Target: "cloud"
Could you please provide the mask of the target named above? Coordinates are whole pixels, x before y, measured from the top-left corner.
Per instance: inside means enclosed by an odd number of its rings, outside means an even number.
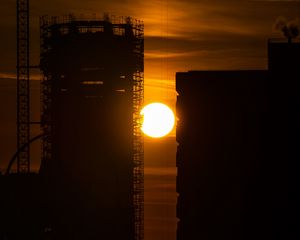
[[[269,1],[275,1],[288,2],[300,2],[300,0],[266,0]]]
[[[47,1],[31,0],[30,4],[31,8],[31,62],[34,66],[39,60],[39,15],[65,15],[69,13],[101,16],[105,11],[118,16],[130,15],[143,20],[145,24],[145,80],[146,86],[152,94],[160,90],[157,81],[162,80],[162,86],[166,87],[165,81],[174,81],[175,72],[193,69],[251,69],[256,68],[263,69],[266,65],[266,42],[268,37],[280,35],[272,30],[272,26],[276,18],[281,15],[290,18],[299,17],[300,1],[261,1],[239,0],[188,0],[184,1],[178,0],[155,0],[151,1],[133,0],[105,0],[101,1],[95,0],[57,0]],[[15,56],[15,2],[10,0],[2,0],[0,14],[1,18],[0,25],[0,31],[6,33],[0,40],[0,50],[1,54],[0,65],[0,72],[14,72],[16,63]],[[167,88],[174,87],[168,83]]]
[[[16,74],[10,73],[1,73],[0,71],[0,79],[11,79],[16,80]]]

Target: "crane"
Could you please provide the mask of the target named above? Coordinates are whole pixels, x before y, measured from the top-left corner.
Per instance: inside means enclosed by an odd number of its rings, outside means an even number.
[[[29,0],[17,0],[17,149],[21,148],[22,146],[27,144],[30,140],[30,93],[29,52]],[[30,173],[30,147],[26,146],[19,154],[17,160],[17,173]]]

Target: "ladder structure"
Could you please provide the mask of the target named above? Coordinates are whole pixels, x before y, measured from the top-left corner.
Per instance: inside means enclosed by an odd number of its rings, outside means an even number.
[[[133,136],[134,134],[133,143],[133,155],[134,171],[133,175],[134,179],[133,188],[134,210],[135,226],[135,240],[144,240],[144,147],[143,134],[141,129],[142,125],[142,118],[140,113],[144,102],[144,27],[143,23],[139,21],[135,21],[132,25],[135,38],[134,51],[139,61],[137,61],[136,71],[133,76]]]
[[[30,141],[30,95],[29,72],[29,0],[17,0],[17,149],[19,149]],[[21,150],[17,159],[17,173],[30,173],[30,150],[29,145]]]

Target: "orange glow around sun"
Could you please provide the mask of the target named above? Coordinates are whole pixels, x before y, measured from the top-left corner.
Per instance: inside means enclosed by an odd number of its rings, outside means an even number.
[[[175,121],[175,117],[173,112],[167,105],[160,103],[152,103],[147,105],[142,109],[141,114],[143,117],[142,131],[148,136],[152,137],[153,138],[160,138],[165,136],[171,132],[174,127]]]

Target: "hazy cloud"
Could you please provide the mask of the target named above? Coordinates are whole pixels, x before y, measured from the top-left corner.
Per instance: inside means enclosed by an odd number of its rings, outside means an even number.
[[[217,69],[265,69],[267,52],[266,46],[267,38],[281,35],[271,29],[278,16],[283,16],[289,19],[300,17],[300,1],[279,0],[275,1],[266,0],[262,1],[238,0],[155,0],[150,1],[136,0],[53,0],[44,1],[31,0],[31,40],[32,64],[37,64],[39,57],[39,15],[66,15],[70,13],[78,15],[82,14],[93,17],[95,13],[99,16],[106,12],[119,16],[125,16],[129,15],[143,20],[145,24],[145,101],[162,99],[174,107],[176,99],[175,84],[175,75],[177,71]],[[170,236],[169,232],[174,230],[176,222],[175,215],[175,204],[176,200],[175,185],[175,154],[176,146],[174,138],[169,141],[146,140],[145,149],[145,186],[153,186],[145,192],[146,233],[153,239],[162,240],[166,235]],[[0,17],[0,30],[1,34],[0,43],[0,78],[7,78],[15,83],[16,43],[15,0],[1,0]],[[0,139],[0,146],[8,150],[0,154],[1,161],[9,159],[15,148],[15,88],[8,85],[3,80],[1,91],[0,111],[5,117],[0,118],[2,126],[9,126],[9,133],[4,128],[0,129],[1,136],[8,136]],[[166,227],[164,236],[161,229],[162,225]]]

